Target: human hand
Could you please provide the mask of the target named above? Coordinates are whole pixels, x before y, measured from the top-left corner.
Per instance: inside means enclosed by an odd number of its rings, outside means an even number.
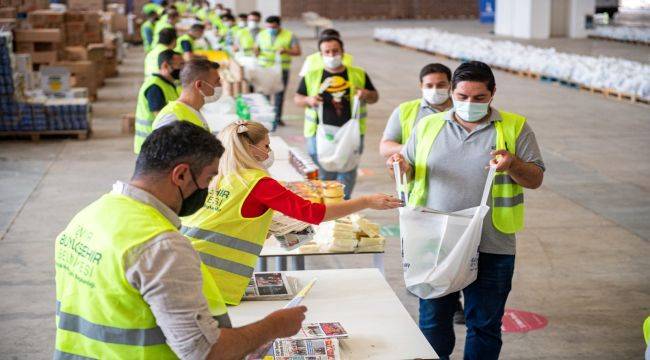
[[[490,153],[493,157],[489,163],[490,167],[495,167],[497,171],[502,172],[510,170],[516,160],[516,156],[512,154],[506,150],[497,150]]]
[[[296,334],[300,329],[305,318],[305,313],[308,309],[304,306],[299,306],[275,311],[266,317],[266,319],[270,324],[274,330],[273,336],[276,338],[280,338],[289,337]]]
[[[387,159],[386,164],[389,169],[390,175],[394,176],[393,164],[398,163],[401,171],[402,173],[407,174],[410,172],[411,168],[410,164],[406,161],[403,155],[399,153],[396,153],[391,156]]]
[[[389,195],[377,193],[372,195],[365,196],[366,206],[368,208],[376,210],[383,210],[392,209],[404,206],[404,203],[399,199]]]
[[[321,96],[319,95],[315,95],[317,96],[313,96],[307,97],[307,104],[311,107],[316,107],[323,103],[323,100]]]

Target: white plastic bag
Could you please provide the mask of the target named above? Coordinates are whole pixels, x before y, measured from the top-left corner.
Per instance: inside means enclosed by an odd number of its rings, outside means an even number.
[[[444,213],[429,209],[408,207],[400,208],[400,231],[402,246],[402,257],[405,283],[408,290],[420,298],[425,299],[437,298],[461,290],[476,280],[478,268],[478,249],[481,239],[483,220],[489,209],[486,203],[490,192],[495,172],[495,168],[490,168],[487,178],[481,202],[478,206],[451,213]]]
[[[318,162],[323,169],[330,172],[347,172],[356,168],[360,162],[361,156],[361,137],[359,125],[359,116],[360,100],[356,95],[353,99],[354,102],[351,119],[340,127],[323,124],[322,119],[322,103],[319,107],[318,116],[318,125],[316,135],[316,142]]]
[[[257,63],[247,71],[250,73],[250,80],[255,89],[256,92],[268,95],[273,95],[284,90],[284,85],[282,79],[282,66],[280,54],[277,52],[274,66],[269,67],[265,67]]]

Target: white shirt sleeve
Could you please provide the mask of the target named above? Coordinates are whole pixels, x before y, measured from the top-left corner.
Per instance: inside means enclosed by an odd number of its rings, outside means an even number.
[[[200,269],[200,258],[187,238],[176,232],[166,232],[127,253],[124,260],[127,281],[140,292],[154,314],[157,323],[166,337],[167,343],[179,358],[193,360],[205,359],[220,335],[217,321],[213,319],[202,291],[202,275]]]

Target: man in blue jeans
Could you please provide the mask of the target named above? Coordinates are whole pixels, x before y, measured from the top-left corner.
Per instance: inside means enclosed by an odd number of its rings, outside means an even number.
[[[367,117],[366,104],[375,104],[378,100],[378,94],[365,70],[358,67],[343,65],[342,58],[344,53],[343,42],[338,36],[324,36],[319,39],[319,48],[325,67],[312,69],[305,74],[294,97],[294,101],[297,105],[305,108],[305,118],[304,135],[307,139],[308,152],[316,164],[319,164],[317,155],[316,142],[316,135],[318,126],[327,126],[334,129],[341,127],[350,120],[353,114],[354,101],[360,101],[358,116],[360,125],[361,141],[361,152],[363,148],[363,143]],[[337,180],[345,184],[345,198],[349,199],[356,181],[357,168],[347,172],[327,172],[319,165],[319,176],[321,180]]]
[[[534,133],[523,116],[496,109],[490,106],[496,90],[494,76],[488,65],[475,61],[462,63],[453,73],[451,85],[453,108],[446,112],[433,114],[421,119],[401,153],[389,157],[387,164],[390,169],[395,162],[414,180],[409,200],[440,211],[452,212],[476,206],[480,203],[489,165],[496,167],[497,172],[487,204],[491,207],[484,220],[479,250],[477,280],[463,289],[467,334],[464,355],[464,359],[498,359],[501,347],[501,321],[511,285],[515,260],[515,233],[523,228],[524,205],[523,200],[523,188],[535,189],[541,185],[545,168]],[[455,344],[453,317],[457,307],[458,292],[433,299],[420,299],[419,323],[421,330],[441,359],[447,359],[452,352]]]

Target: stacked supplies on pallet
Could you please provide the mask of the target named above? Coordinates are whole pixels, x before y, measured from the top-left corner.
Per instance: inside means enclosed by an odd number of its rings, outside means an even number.
[[[590,35],[593,36],[617,40],[646,43],[646,44],[650,44],[650,27],[626,26],[598,26],[592,30]]]
[[[451,33],[433,28],[375,28],[374,39],[391,42],[421,50],[445,55],[460,60],[478,60],[497,67],[518,71],[527,71],[547,77],[601,90],[614,91],[648,101],[650,101],[650,65],[618,58],[600,56],[595,57],[557,52],[554,48],[541,48],[510,41],[499,41]]]
[[[16,117],[18,113],[18,104],[15,100],[14,95],[15,88],[14,86],[11,53],[12,53],[12,36],[11,32],[0,32],[0,131],[7,131],[11,129],[16,121]]]

